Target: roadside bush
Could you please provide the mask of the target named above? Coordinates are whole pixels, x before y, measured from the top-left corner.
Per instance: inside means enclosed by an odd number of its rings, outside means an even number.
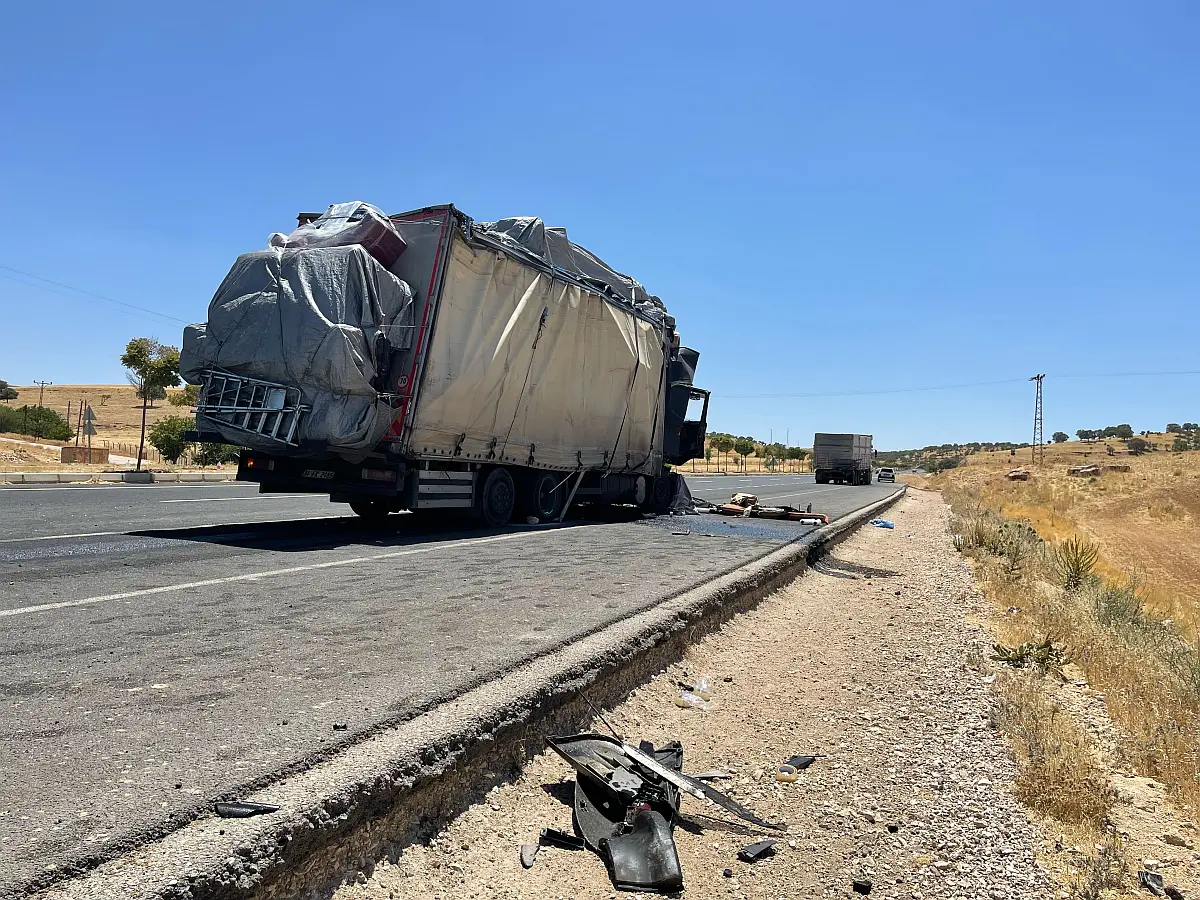
[[[1082,586],[1091,574],[1098,560],[1099,548],[1095,545],[1079,538],[1074,537],[1052,548],[1050,556],[1052,566],[1058,576],[1063,587],[1068,590],[1077,590]]]
[[[57,412],[47,407],[26,405],[14,408],[4,406],[0,408],[0,432],[16,433],[56,440],[69,440],[75,435],[65,418]]]
[[[1118,586],[1105,581],[1097,581],[1091,597],[1097,621],[1106,626],[1142,626],[1147,624],[1147,618],[1140,599],[1137,595],[1136,585],[1132,582]]]
[[[190,446],[189,442],[184,440],[183,433],[195,429],[195,422],[191,417],[172,415],[153,423],[148,432],[148,442],[171,464],[177,463]]]
[[[192,407],[196,405],[199,395],[199,385],[189,385],[185,386],[182,390],[174,391],[167,395],[168,402],[173,406],[182,407]]]
[[[229,463],[237,461],[242,448],[225,444],[203,443],[195,445],[196,450],[192,460],[198,465],[206,466]]]

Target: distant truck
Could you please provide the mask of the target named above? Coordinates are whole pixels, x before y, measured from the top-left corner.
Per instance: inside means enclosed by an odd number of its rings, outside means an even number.
[[[873,452],[871,435],[816,433],[812,453],[814,473],[818,484],[835,483],[853,485],[869,485],[872,480],[872,466]]]
[[[259,483],[260,491],[325,493],[366,519],[381,519],[395,511],[454,510],[475,514],[493,528],[532,516],[543,522],[560,518],[572,501],[634,505],[665,512],[682,481],[669,467],[703,455],[709,394],[692,384],[699,354],[681,345],[675,322],[659,299],[536,217],[517,217],[482,224],[447,203],[388,217],[367,203],[337,204],[323,215],[303,214],[291,235],[273,234],[266,249],[241,255],[209,304],[208,321],[185,330],[181,360],[183,378],[200,387],[193,440],[242,446],[237,479]]]

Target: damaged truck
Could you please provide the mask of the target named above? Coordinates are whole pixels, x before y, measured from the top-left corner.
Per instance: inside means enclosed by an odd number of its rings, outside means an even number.
[[[558,520],[572,503],[634,504],[653,512],[667,510],[683,480],[668,468],[703,455],[709,394],[692,383],[699,353],[681,345],[674,321],[659,298],[537,218],[517,217],[482,224],[448,204],[387,216],[367,203],[333,205],[325,214],[300,214],[297,230],[269,237],[268,248],[240,256],[209,304],[207,322],[185,328],[180,373],[199,388],[193,440],[241,447],[237,477],[270,492],[321,492],[371,521],[401,510],[461,510],[496,528],[517,517]]]

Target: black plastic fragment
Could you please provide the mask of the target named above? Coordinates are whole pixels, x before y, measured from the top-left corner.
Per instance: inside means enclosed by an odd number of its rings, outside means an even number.
[[[870,894],[873,886],[871,881],[866,879],[856,879],[852,881],[852,890],[856,893],[864,896]]]
[[[807,768],[823,755],[795,755],[786,760],[785,764],[793,767],[799,770],[803,770]]]
[[[235,801],[231,802],[216,802],[215,811],[218,816],[224,818],[245,818],[257,815],[271,813],[281,810],[279,806],[268,804],[245,801]]]
[[[587,848],[583,839],[574,835],[556,828],[543,828],[540,833],[539,840],[540,845],[551,845],[570,850],[582,850]]]
[[[633,814],[629,832],[603,840],[600,847],[607,855],[614,885],[620,890],[672,892],[683,888],[683,876],[671,830],[672,825],[661,812],[647,808],[638,808]]]
[[[738,859],[744,862],[752,863],[774,855],[774,847],[778,841],[767,839],[747,846],[738,851],[737,855]]]

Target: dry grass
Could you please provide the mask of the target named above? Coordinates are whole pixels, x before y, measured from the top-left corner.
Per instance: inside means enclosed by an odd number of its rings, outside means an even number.
[[[995,726],[1006,733],[1013,745],[1018,765],[1016,795],[1029,807],[1069,825],[1083,826],[1099,832],[1116,797],[1107,782],[1105,768],[1093,754],[1087,734],[1071,715],[1046,695],[1039,676],[1025,673],[1005,674],[997,683],[1000,700],[996,708]]]
[[[1047,449],[1045,467],[1030,467],[1034,474],[1028,482],[1007,481],[1003,473],[1014,466],[1008,454],[978,454],[968,458],[966,465],[930,479],[923,486],[967,492],[975,503],[1011,519],[1028,522],[1045,539],[1057,542],[1079,535],[1100,548],[1096,572],[1119,583],[1133,572],[1142,584],[1141,595],[1146,607],[1161,618],[1171,618],[1194,637],[1200,616],[1200,451],[1151,453],[1141,457],[1106,457],[1102,445],[1065,444]],[[1067,476],[1065,467],[1082,462],[1129,464],[1129,473],[1108,472],[1094,479]],[[1028,458],[1017,458],[1028,467]]]
[[[1172,785],[1183,804],[1200,808],[1200,771],[1197,767],[1197,736],[1200,732],[1200,655],[1191,637],[1193,631],[1161,616],[1145,599],[1152,594],[1135,577],[1112,573],[1112,564],[1088,566],[1087,556],[1066,578],[1063,560],[1065,541],[1045,545],[1033,531],[1014,532],[1019,525],[980,505],[974,494],[960,489],[949,493],[958,514],[956,546],[976,559],[977,576],[986,592],[1004,612],[1002,623],[1005,638],[1014,643],[1051,636],[1065,648],[1068,659],[1082,667],[1092,688],[1104,694],[1108,713],[1129,735],[1122,752],[1139,771]]]

